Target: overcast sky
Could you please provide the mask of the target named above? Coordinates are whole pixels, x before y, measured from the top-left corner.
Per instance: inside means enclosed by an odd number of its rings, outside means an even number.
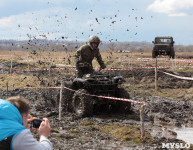
[[[87,41],[90,35],[98,35],[102,41],[144,41],[151,42],[155,36],[173,36],[176,44],[193,45],[193,4],[193,0],[0,0],[0,39],[14,39],[18,40],[39,38],[51,40],[53,39]]]

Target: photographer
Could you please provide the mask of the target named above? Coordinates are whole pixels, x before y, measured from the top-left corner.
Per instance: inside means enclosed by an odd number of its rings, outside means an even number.
[[[40,137],[39,143],[35,138],[34,140],[34,138],[30,131],[30,127],[28,123],[32,122],[32,121],[38,119],[29,115],[29,110],[30,108],[23,97],[17,96],[15,97],[11,97],[6,100],[4,100],[0,99],[0,150],[48,150],[52,150],[52,145],[50,141],[49,142],[48,137],[50,133],[50,126],[49,122],[47,118],[44,118],[40,125],[38,129],[38,133]]]

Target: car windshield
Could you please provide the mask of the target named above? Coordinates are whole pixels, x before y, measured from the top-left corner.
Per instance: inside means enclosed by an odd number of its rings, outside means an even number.
[[[154,41],[157,43],[171,43],[171,39],[165,38],[158,38]]]

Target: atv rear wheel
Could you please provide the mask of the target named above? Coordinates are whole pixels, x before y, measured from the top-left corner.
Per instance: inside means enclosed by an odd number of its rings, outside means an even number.
[[[81,117],[85,117],[92,116],[93,112],[93,105],[91,97],[87,95],[85,95],[89,93],[84,89],[80,89],[74,93],[72,100],[72,105],[75,112],[77,116]]]

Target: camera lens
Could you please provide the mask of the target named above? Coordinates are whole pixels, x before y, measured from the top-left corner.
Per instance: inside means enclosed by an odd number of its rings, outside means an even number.
[[[38,119],[34,120],[32,122],[32,127],[35,128],[39,128],[40,124],[41,124],[42,120]]]

